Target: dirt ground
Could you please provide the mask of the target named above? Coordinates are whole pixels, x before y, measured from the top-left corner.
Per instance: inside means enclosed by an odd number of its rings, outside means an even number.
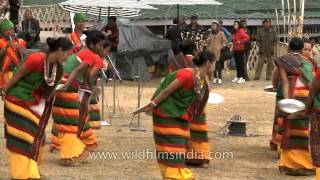
[[[241,85],[234,84],[230,82],[233,77],[233,74],[225,74],[224,84],[220,86],[215,86],[212,91],[224,96],[225,100],[221,105],[207,105],[210,142],[212,151],[216,153],[229,152],[233,153],[233,158],[225,159],[217,157],[212,160],[209,168],[205,169],[197,168],[192,168],[197,180],[252,180],[287,180],[314,179],[314,177],[294,177],[279,174],[277,167],[278,158],[276,153],[269,150],[269,142],[271,135],[275,98],[274,94],[273,96],[263,91],[263,87],[271,84],[263,80],[259,81],[251,81]],[[47,176],[54,180],[160,180],[161,178],[159,169],[155,159],[140,158],[122,159],[89,160],[89,164],[78,167],[66,168],[59,166],[59,153],[50,153],[47,149],[44,161],[41,167],[41,173]],[[134,82],[126,82],[118,86],[118,92],[121,109],[121,118],[112,119],[112,126],[106,126],[95,132],[98,139],[99,146],[97,151],[106,152],[141,152],[148,149],[154,151],[154,143],[152,133],[152,124],[151,117],[143,114],[141,117],[141,124],[148,131],[142,132],[136,132],[130,131],[129,124],[131,120],[130,112],[134,110],[137,104],[137,84]],[[250,137],[239,137],[223,136],[219,134],[219,130],[224,127],[226,121],[236,114],[240,115],[245,119],[252,122],[248,124],[248,133],[254,135]],[[5,141],[3,137],[3,118],[0,118],[0,147],[1,151],[0,156],[0,179],[3,180],[9,179],[9,168],[8,160],[6,156]],[[157,79],[150,82],[145,83],[143,91],[142,104],[146,104],[149,100],[161,79]],[[108,106],[110,106],[112,101],[112,89],[109,84],[106,89]],[[51,122],[47,128],[47,141],[49,144],[50,138]],[[1,117],[3,117],[1,109]]]

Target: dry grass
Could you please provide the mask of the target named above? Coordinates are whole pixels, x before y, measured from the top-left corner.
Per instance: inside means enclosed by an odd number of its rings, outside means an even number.
[[[207,109],[208,115],[209,133],[212,150],[215,152],[233,152],[233,159],[225,160],[220,160],[216,159],[212,160],[209,169],[203,169],[198,168],[192,169],[195,174],[197,179],[204,180],[227,179],[248,180],[254,179],[263,180],[289,180],[312,179],[315,177],[292,177],[279,174],[277,167],[277,153],[269,151],[269,142],[271,135],[275,97],[264,92],[262,89],[270,83],[265,81],[250,81],[243,85],[238,85],[230,83],[232,77],[229,73],[225,78],[225,83],[221,86],[215,86],[213,91],[222,95],[225,97],[225,102],[219,105],[208,105]],[[152,159],[148,159],[140,160],[136,159],[124,160],[92,160],[86,165],[80,167],[64,168],[58,164],[59,154],[47,152],[43,163],[41,167],[41,172],[55,180],[116,180],[160,180],[161,178],[156,160]],[[106,151],[127,152],[146,149],[154,150],[154,145],[152,133],[152,122],[150,117],[145,115],[141,116],[142,125],[148,130],[145,132],[132,132],[128,126],[130,122],[131,118],[129,114],[135,108],[137,101],[137,85],[133,82],[126,82],[118,87],[122,113],[121,119],[113,119],[112,126],[104,127],[100,130],[95,132],[98,138],[99,147],[97,151]],[[227,119],[231,118],[235,113],[252,122],[248,126],[248,132],[257,135],[252,137],[223,137],[217,133],[225,124]],[[8,179],[8,161],[5,151],[5,138],[0,138],[1,149],[3,153],[0,154],[0,179]],[[159,81],[158,79],[147,83],[143,91],[142,104],[147,103],[152,95]],[[112,90],[109,86],[106,91],[109,105],[111,104]],[[51,122],[47,129],[47,137],[50,137]],[[0,130],[1,137],[3,133],[3,127]]]

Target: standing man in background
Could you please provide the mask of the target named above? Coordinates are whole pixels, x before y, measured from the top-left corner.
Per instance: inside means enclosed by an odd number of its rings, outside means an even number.
[[[191,23],[186,26],[184,30],[185,32],[194,33],[202,33],[203,31],[202,27],[198,24],[198,16],[196,15],[192,15],[190,19],[191,19]]]
[[[259,59],[256,70],[255,76],[255,80],[259,80],[261,75],[264,63],[267,61],[267,65],[266,78],[267,81],[271,80],[271,76],[274,68],[274,58],[275,50],[277,42],[277,36],[275,31],[272,27],[271,23],[271,19],[265,19],[263,22],[263,27],[257,31],[257,44],[259,48],[259,55],[260,53]]]
[[[245,80],[247,81],[251,80],[249,79],[248,70],[248,64],[251,48],[252,50],[252,45],[251,43],[252,37],[248,30],[247,25],[247,20],[243,19],[240,20],[240,21],[243,25],[245,32],[250,36],[250,40],[246,42],[245,41],[245,46],[244,59],[245,67],[244,65],[245,71]]]
[[[25,14],[24,15],[24,19],[21,24],[22,24],[22,31],[24,39],[27,43],[27,48],[30,49],[38,42],[40,41],[40,24],[38,20],[34,18],[33,18],[31,10],[26,10]]]
[[[232,44],[232,34],[224,27],[223,26],[223,21],[221,17],[217,19],[219,20],[218,21],[221,29],[220,29],[224,34],[227,40],[227,47],[231,48]],[[224,64],[223,66],[226,70],[228,74],[229,72],[229,67],[235,67],[235,61],[233,57],[229,60],[224,61]]]
[[[119,39],[119,30],[116,21],[116,17],[114,16],[110,16],[108,19],[108,23],[102,30],[102,31],[111,43],[110,55],[112,59],[113,62],[116,62],[116,58],[118,49]],[[111,80],[113,76],[113,72],[110,68],[108,71],[108,76],[109,80]]]
[[[171,41],[172,43],[172,49],[175,55],[179,54],[181,52],[180,45],[182,40],[181,37],[181,33],[185,28],[185,20],[184,16],[180,16],[179,18],[174,18],[173,21],[173,26],[172,26],[168,29],[166,33],[165,38]]]

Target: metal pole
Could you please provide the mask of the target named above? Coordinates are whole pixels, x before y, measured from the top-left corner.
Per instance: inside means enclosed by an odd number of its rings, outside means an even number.
[[[110,60],[111,61],[114,67],[113,74],[113,109],[112,118],[120,118],[120,114],[117,115],[116,112],[116,72],[117,70],[115,68],[115,59],[114,61],[112,56]],[[120,110],[120,107],[119,108]]]
[[[101,126],[108,126],[112,125],[110,124],[111,123],[111,119],[110,119],[110,123],[106,122],[108,121],[106,120],[105,119],[105,102],[106,104],[105,99],[105,87],[104,89],[106,79],[105,74],[103,71],[105,70],[103,68],[101,71],[101,89],[102,93],[101,91],[102,101],[102,112],[101,116],[102,120],[101,122]]]
[[[99,11],[99,15],[98,20],[100,23],[101,20],[102,8],[100,6]]]
[[[138,74],[135,78],[138,84],[138,96],[137,96],[138,98],[137,109],[139,109],[141,105],[141,98],[142,94],[141,87],[142,74],[140,70],[140,64],[138,64]],[[141,126],[140,121],[140,114],[138,114],[137,120],[137,124],[132,125],[134,118],[133,116],[133,118],[130,125],[131,128],[129,129],[132,131],[146,131],[146,129]]]

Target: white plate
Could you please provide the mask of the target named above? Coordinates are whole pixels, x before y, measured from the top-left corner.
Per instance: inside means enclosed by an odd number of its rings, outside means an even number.
[[[271,95],[276,95],[278,93],[274,92],[266,92]]]
[[[60,90],[63,86],[63,84],[60,84],[56,86],[56,90]]]
[[[223,102],[224,102],[224,97],[218,94],[211,92],[210,91],[208,102],[210,104],[219,104]]]
[[[270,86],[266,86],[265,89],[269,89],[273,88],[273,85],[268,85]]]
[[[290,114],[305,110],[306,107],[304,103],[300,101],[293,99],[283,99],[278,102],[279,109],[284,112]]]
[[[270,92],[274,92],[273,85],[268,85],[270,86],[266,86],[264,89],[264,91]]]

